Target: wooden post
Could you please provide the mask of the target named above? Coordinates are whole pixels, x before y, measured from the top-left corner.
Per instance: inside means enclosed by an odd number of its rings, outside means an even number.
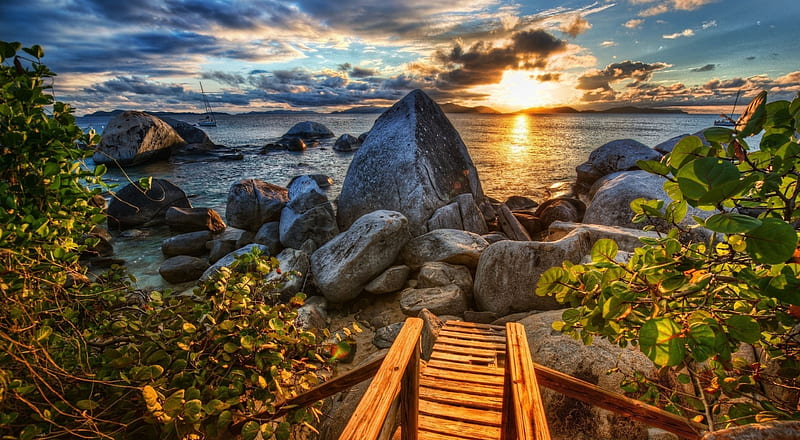
[[[339,438],[341,440],[376,440],[393,403],[400,393],[401,383],[410,365],[411,359],[416,357],[417,361],[411,368],[418,368],[419,341],[423,324],[422,320],[418,318],[408,318],[385,358],[381,366]]]
[[[523,440],[551,440],[545,412],[531,357],[530,351],[525,334],[524,328],[520,323],[506,323],[507,349],[506,369],[510,384],[512,408],[504,409],[504,414],[508,410],[508,423],[515,425],[515,437],[507,437],[508,440],[516,439]]]
[[[402,433],[401,440],[418,440],[419,411],[419,378],[420,370],[421,342],[418,338],[409,361],[402,384],[400,397]]]

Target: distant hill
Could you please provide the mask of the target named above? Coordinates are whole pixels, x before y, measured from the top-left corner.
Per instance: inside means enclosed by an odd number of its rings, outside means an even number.
[[[548,113],[546,114],[555,113],[580,113],[582,112],[571,107],[563,106],[561,107],[555,107],[549,108],[539,107],[524,109],[517,112],[518,113],[524,113],[528,114],[533,113]]]
[[[682,110],[672,109],[666,109],[639,107],[630,106],[614,107],[602,110],[578,110],[571,107],[564,106],[562,107],[545,108],[540,107],[524,109],[516,112],[526,114],[542,114],[565,113],[585,113],[630,114],[688,114]]]
[[[156,116],[164,116],[173,117],[177,116],[188,117],[199,117],[204,115],[204,113],[186,112],[176,112],[154,111],[144,111],[147,113]],[[91,113],[83,115],[83,117],[114,117],[128,110],[115,109],[111,111],[98,111]],[[214,112],[215,115],[229,115],[228,113],[220,112]]]
[[[502,113],[490,107],[484,106],[471,107],[463,106],[457,104],[451,103],[440,104],[441,109],[446,113],[466,113],[489,114],[500,114]]]
[[[365,114],[382,113],[389,108],[388,107],[372,106],[360,106],[338,111],[334,111],[330,114]]]

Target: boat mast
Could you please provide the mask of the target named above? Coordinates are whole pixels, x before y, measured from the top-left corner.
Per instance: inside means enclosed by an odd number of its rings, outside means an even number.
[[[199,82],[201,90],[201,95],[202,93],[206,113],[210,115],[210,118],[212,121],[215,120],[214,114],[209,102],[208,101],[203,89],[202,82]]]
[[[738,102],[739,97],[741,93],[741,91],[740,89],[737,93],[733,107],[732,111],[730,115],[730,119],[733,119],[733,114],[734,116],[736,106]]]

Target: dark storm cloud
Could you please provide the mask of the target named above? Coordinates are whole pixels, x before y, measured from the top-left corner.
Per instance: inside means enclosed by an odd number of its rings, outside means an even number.
[[[546,74],[541,74],[536,76],[536,79],[541,82],[557,81],[560,80],[561,74],[559,73],[544,73]]]
[[[126,94],[143,95],[166,96],[179,96],[186,93],[184,87],[179,85],[167,85],[151,82],[141,77],[133,76],[129,77],[120,77],[100,83],[84,89],[84,92],[92,94],[106,94],[119,95]]]
[[[495,47],[490,43],[482,41],[477,42],[465,50],[460,44],[456,44],[449,52],[440,51],[436,53],[434,60],[445,65],[445,71],[439,74],[439,87],[443,89],[450,89],[473,85],[498,83],[501,79],[504,71],[511,69],[525,69],[545,67],[551,55],[565,51],[567,46],[565,42],[542,30],[531,30],[517,33],[513,35],[511,43],[503,47]]]
[[[631,61],[627,60],[622,62],[608,65],[605,69],[591,71],[584,74],[578,78],[577,89],[586,91],[583,96],[583,101],[588,101],[609,100],[613,99],[616,93],[610,84],[628,79],[634,80],[628,87],[636,87],[641,83],[649,80],[652,76],[653,72],[668,67],[667,64],[658,62],[650,64],[638,61]]]
[[[690,69],[691,72],[707,72],[715,70],[717,65],[715,64],[707,64],[701,67]]]

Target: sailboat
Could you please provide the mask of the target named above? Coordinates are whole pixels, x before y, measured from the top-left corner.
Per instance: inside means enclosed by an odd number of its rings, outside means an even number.
[[[206,96],[203,89],[202,82],[200,82],[201,94],[202,94],[205,108],[205,115],[197,124],[198,126],[209,127],[216,127],[217,123],[212,109]]]
[[[741,91],[740,89],[737,93],[731,114],[727,117],[725,117],[722,119],[715,120],[714,123],[715,126],[720,126],[735,127],[736,123],[733,118],[734,113],[737,105]]]

